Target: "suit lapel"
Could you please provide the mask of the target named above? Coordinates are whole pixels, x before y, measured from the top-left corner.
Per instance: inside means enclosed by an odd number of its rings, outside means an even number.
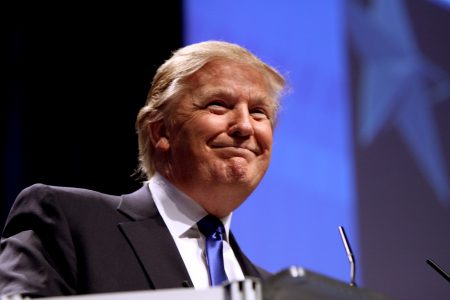
[[[193,285],[187,270],[168,229],[158,211],[150,193],[147,184],[132,194],[122,196],[122,200],[117,210],[126,215],[131,221],[120,223],[119,227],[133,250],[150,282],[155,289],[184,287]],[[232,233],[230,231],[230,244],[241,267],[245,276],[250,276],[264,279],[268,274],[259,271],[257,267],[247,258],[238,245]]]
[[[119,224],[119,227],[132,248],[149,280],[155,289],[172,288],[177,288],[185,286],[193,286],[187,270],[170,233],[157,210],[147,186],[145,186],[131,195],[124,195],[118,209],[132,220]]]
[[[249,276],[263,279],[267,276],[266,274],[262,274],[256,267],[247,257],[242,251],[237,243],[236,238],[235,240],[234,236],[230,231],[229,241],[235,255],[241,267],[245,277]]]

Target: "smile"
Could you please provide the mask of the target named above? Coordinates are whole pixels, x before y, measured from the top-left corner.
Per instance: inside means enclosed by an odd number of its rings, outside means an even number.
[[[233,157],[237,156],[242,157],[248,157],[249,154],[253,156],[258,155],[258,151],[255,150],[248,147],[236,146],[213,146],[212,149],[217,150],[224,153],[227,157]]]

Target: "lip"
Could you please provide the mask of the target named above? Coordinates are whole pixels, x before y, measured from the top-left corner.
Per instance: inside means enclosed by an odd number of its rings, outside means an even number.
[[[249,147],[240,145],[224,145],[216,144],[211,146],[212,149],[223,150],[229,152],[231,154],[235,153],[237,157],[238,156],[243,156],[248,155],[249,152],[254,155],[258,155],[259,151],[253,147]]]

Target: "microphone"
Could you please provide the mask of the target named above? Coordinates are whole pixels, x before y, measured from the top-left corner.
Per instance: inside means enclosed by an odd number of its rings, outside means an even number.
[[[356,266],[353,253],[351,249],[350,244],[348,240],[344,229],[343,226],[338,226],[339,230],[347,255],[350,265],[350,286],[355,286],[356,288],[355,275],[355,270]]]
[[[427,259],[426,262],[437,272],[448,281],[450,282],[450,275],[448,274],[439,266],[433,261],[431,259]]]

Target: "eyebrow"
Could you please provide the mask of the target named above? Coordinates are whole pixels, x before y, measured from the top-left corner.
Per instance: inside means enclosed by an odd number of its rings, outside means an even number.
[[[222,88],[216,88],[216,89],[195,93],[194,96],[204,99],[206,99],[215,97],[219,97],[234,99],[238,99],[239,97],[232,89]],[[271,103],[275,101],[268,96],[267,95],[263,96],[257,95],[259,96],[252,96],[249,91],[249,94],[251,95],[247,95],[250,100],[255,103],[259,105],[263,105],[271,107],[274,105]]]

